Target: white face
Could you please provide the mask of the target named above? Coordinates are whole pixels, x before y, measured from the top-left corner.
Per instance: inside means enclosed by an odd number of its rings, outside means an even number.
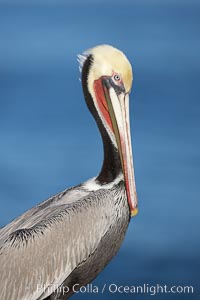
[[[130,92],[131,89],[133,76],[132,75],[132,68],[130,63],[124,54],[124,53],[119,50],[108,45],[101,45],[103,46],[98,46],[94,48],[87,51],[86,54],[92,54],[93,58],[94,58],[94,62],[91,67],[90,72],[88,79],[88,88],[92,96],[93,96],[93,82],[103,76],[112,76],[114,72],[115,73],[119,74],[123,82],[126,92]]]

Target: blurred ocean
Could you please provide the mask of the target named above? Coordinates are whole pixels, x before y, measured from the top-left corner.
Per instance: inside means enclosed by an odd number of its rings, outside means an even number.
[[[131,96],[131,113],[134,160],[140,211],[138,216],[132,220],[122,248],[118,254],[93,283],[100,287],[105,283],[114,283],[120,285],[154,284],[193,285],[195,294],[159,294],[157,299],[200,299],[200,129],[200,2],[192,0],[162,0],[104,1],[18,0],[0,0],[0,226],[3,226],[26,210],[52,195],[96,175],[100,169],[102,161],[102,144],[95,122],[88,112],[83,98],[76,55],[88,48],[103,43],[114,45],[125,52],[133,65],[134,73],[134,84]],[[150,294],[107,294],[77,294],[73,299],[151,299]]]

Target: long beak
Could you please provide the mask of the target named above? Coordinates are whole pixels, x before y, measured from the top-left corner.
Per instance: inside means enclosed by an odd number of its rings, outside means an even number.
[[[138,204],[136,188],[133,163],[132,149],[130,129],[129,104],[129,94],[121,92],[122,93],[117,94],[115,90],[110,84],[109,88],[106,83],[106,88],[104,87],[105,96],[111,120],[114,133],[118,148],[120,156],[122,168],[124,176],[125,183],[127,196],[130,209],[131,213],[131,216],[135,216],[138,212],[137,205]]]

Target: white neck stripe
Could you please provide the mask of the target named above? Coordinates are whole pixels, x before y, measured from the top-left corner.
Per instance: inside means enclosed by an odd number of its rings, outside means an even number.
[[[123,174],[121,172],[117,177],[116,179],[109,183],[105,184],[101,184],[96,181],[97,177],[92,178],[87,181],[84,183],[83,184],[83,188],[89,191],[96,191],[102,189],[110,189],[114,186],[118,184],[120,181],[124,180]]]

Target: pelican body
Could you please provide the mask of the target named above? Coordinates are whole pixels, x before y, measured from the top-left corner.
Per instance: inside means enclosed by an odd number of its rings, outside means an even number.
[[[53,300],[57,299],[62,300],[69,298],[74,292],[74,287],[78,288],[92,281],[103,269],[117,252],[123,240],[131,217],[137,214],[137,197],[135,183],[131,143],[129,115],[129,95],[132,84],[132,68],[126,56],[119,50],[108,45],[101,45],[84,52],[79,58],[83,91],[87,105],[96,121],[102,137],[104,152],[104,158],[102,168],[98,176],[72,188],[67,189],[32,208],[1,229],[0,234],[0,300]]]

